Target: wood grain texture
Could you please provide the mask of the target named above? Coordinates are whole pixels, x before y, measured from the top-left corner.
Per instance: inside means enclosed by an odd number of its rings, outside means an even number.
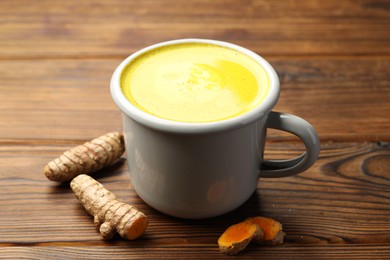
[[[97,259],[181,259],[277,259],[316,259],[320,260],[325,259],[351,259],[351,255],[355,259],[387,259],[390,252],[390,247],[386,245],[378,245],[374,246],[366,245],[338,245],[334,246],[324,245],[320,245],[307,247],[293,246],[286,246],[275,248],[261,248],[259,251],[257,248],[250,246],[238,256],[234,257],[230,256],[224,256],[214,248],[210,247],[203,247],[199,245],[189,245],[181,247],[174,247],[146,248],[134,246],[119,246],[113,245],[109,247],[100,247],[102,246],[87,247],[83,246],[79,247],[58,246],[44,247],[10,247],[0,248],[0,259],[21,259],[17,257],[24,257],[28,259],[45,259],[49,260],[66,259],[91,259],[91,255]],[[167,258],[163,255],[171,256]]]
[[[112,73],[121,60],[109,60],[103,59],[81,60],[65,59],[67,60],[32,60],[0,61],[0,123],[0,140],[40,140],[44,139],[59,140],[87,140],[99,136],[103,133],[121,129],[121,114],[110,96],[109,83]],[[269,59],[279,74],[282,88],[279,102],[275,110],[300,116],[311,122],[318,131],[322,141],[390,141],[390,108],[389,73],[390,61],[386,58],[313,58],[309,59],[291,58],[287,60],[279,58]],[[278,140],[292,140],[292,137],[286,134],[271,132],[271,138]]]
[[[276,247],[260,247],[252,244],[236,258],[245,259],[390,259],[390,73],[390,2],[386,0],[293,0],[277,1],[255,0],[141,0],[30,1],[24,0],[2,0],[0,13],[0,259],[233,259],[219,252],[216,240],[227,227],[250,216],[263,215],[276,218],[283,223],[287,236],[283,245]],[[308,120],[318,131],[321,141],[320,159],[305,173],[293,177],[278,179],[260,179],[256,193],[241,207],[221,217],[204,220],[183,220],[164,215],[147,206],[136,194],[132,186],[126,159],[96,173],[95,177],[120,198],[144,211],[150,219],[150,225],[142,239],[129,242],[118,237],[110,241],[103,241],[93,225],[93,220],[79,203],[66,183],[61,185],[48,181],[43,174],[43,167],[65,150],[105,133],[121,129],[121,114],[110,97],[109,84],[112,73],[122,59],[139,49],[160,41],[189,37],[206,38],[229,41],[251,49],[263,56],[274,66],[280,77],[282,89],[280,98],[275,110],[298,115]],[[296,137],[277,131],[269,131],[265,158],[291,158],[303,153],[303,146]]]
[[[390,54],[389,35],[390,25],[389,2],[385,0],[348,0],[344,1],[334,0],[308,0],[274,1],[248,0],[239,1],[231,0],[193,0],[187,1],[165,0],[122,1],[118,0],[108,1],[101,0],[91,1],[59,1],[45,0],[33,4],[25,0],[8,0],[2,2],[0,13],[0,58],[73,57],[123,57],[139,48],[162,41],[178,38],[208,38],[229,41],[242,45],[265,55],[373,55]]]
[[[134,192],[128,173],[127,164],[123,161],[97,173],[95,177],[120,198],[137,207],[148,215],[151,223],[144,236],[139,240],[130,242],[117,238],[112,242],[103,241],[94,227],[92,219],[76,199],[70,189],[68,183],[62,185],[48,181],[43,174],[42,170],[45,163],[69,146],[50,145],[16,146],[1,146],[0,151],[0,164],[2,168],[0,176],[0,207],[7,210],[0,212],[0,247],[18,245],[53,246],[59,245],[70,246],[96,246],[113,245],[143,247],[191,247],[206,246],[213,250],[219,236],[227,226],[251,216],[262,215],[273,217],[281,221],[287,234],[284,246],[342,244],[390,244],[390,197],[388,192],[390,185],[390,147],[371,143],[358,144],[354,143],[324,144],[319,161],[306,172],[298,176],[279,179],[263,179],[259,182],[257,192],[240,208],[224,216],[207,220],[184,220],[168,217],[147,206]],[[273,144],[265,151],[269,157],[285,157],[286,151],[290,155],[300,154],[302,150],[299,146],[291,144]]]

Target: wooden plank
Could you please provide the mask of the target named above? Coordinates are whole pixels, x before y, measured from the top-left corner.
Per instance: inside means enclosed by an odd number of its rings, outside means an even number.
[[[390,2],[385,0],[300,0],[278,1],[254,0],[161,0],[63,1],[43,0],[37,3],[25,0],[2,0],[0,11],[0,259],[38,258],[43,259],[202,259],[231,259],[218,251],[216,240],[226,227],[249,216],[262,215],[273,217],[282,222],[287,236],[283,245],[276,247],[262,247],[252,244],[238,257],[247,259],[389,259],[390,251],[390,131],[389,55],[390,51]],[[106,132],[121,129],[121,114],[109,95],[109,83],[112,72],[122,59],[138,49],[160,41],[190,37],[208,38],[233,42],[249,48],[266,57],[275,67],[281,79],[282,91],[276,110],[301,116],[313,124],[321,137],[321,155],[315,165],[303,174],[283,179],[260,179],[256,192],[242,207],[221,217],[204,220],[182,220],[161,214],[144,203],[134,192],[125,158],[94,176],[119,197],[143,210],[151,218],[147,232],[137,241],[127,241],[118,237],[104,242],[96,231],[92,220],[73,195],[67,183],[60,185],[47,180],[42,171],[47,162],[77,144]],[[303,147],[294,137],[277,131],[270,131],[265,153],[267,158],[289,158],[303,153]]]
[[[0,62],[0,69],[2,76],[0,80],[0,139],[50,139],[54,141],[58,139],[87,139],[99,133],[98,135],[121,128],[121,113],[110,97],[109,83],[112,73],[120,61],[91,60],[52,60],[34,61],[6,61]]]
[[[389,1],[362,0],[358,1],[350,0],[345,1],[331,0],[326,1],[316,0],[271,1],[251,0],[238,1],[232,0],[196,0],[186,1],[166,0],[122,1],[118,0],[108,1],[100,0],[91,2],[74,0],[64,1],[43,0],[37,4],[24,0],[7,0],[2,2],[0,13],[0,58],[79,57],[123,57],[138,49],[157,42],[178,38],[208,38],[229,41],[242,45],[265,55],[375,55],[390,54],[390,31]]]
[[[123,246],[111,245],[108,247],[88,247],[84,246],[76,247],[59,246],[45,247],[12,247],[0,248],[0,258],[7,259],[19,259],[22,257],[32,259],[45,259],[49,260],[66,259],[146,259],[212,259],[231,259],[235,257],[223,255],[214,247],[192,246],[190,245],[178,247],[145,248],[134,246],[129,241],[128,245]],[[269,247],[257,248],[251,246],[245,251],[240,254],[237,258],[242,259],[320,259],[351,259],[351,255],[355,259],[388,259],[390,252],[390,246],[386,245],[321,245],[309,247],[293,246],[285,246],[273,248]]]
[[[324,58],[320,59],[287,59],[270,59],[281,78],[281,94],[278,105],[274,109],[285,112],[295,114],[304,118],[313,124],[319,133],[321,140],[342,141],[340,140],[383,141],[390,140],[390,132],[386,129],[390,129],[390,108],[389,73],[388,68],[390,64],[389,59],[385,58],[353,59]]]
[[[86,140],[109,131],[121,129],[121,113],[112,100],[109,90],[109,81],[114,70],[121,60],[117,59],[93,59],[81,60],[66,59],[62,60],[18,60],[0,61],[0,123],[0,142],[16,142],[32,140],[49,141],[53,142],[71,140]],[[308,120],[317,130],[322,141],[390,141],[390,102],[388,69],[390,62],[388,58],[345,58],[292,58],[287,60],[283,58],[270,58],[281,79],[281,96],[275,110],[298,115]],[[274,141],[293,140],[293,137],[279,132],[270,132],[270,139]]]
[[[138,248],[170,248],[174,251],[188,247],[192,250],[205,247],[216,252],[216,240],[226,227],[247,217],[261,215],[273,217],[282,222],[287,235],[284,247],[295,247],[300,245],[353,244],[390,244],[390,199],[388,191],[390,182],[390,151],[389,146],[370,143],[328,143],[323,145],[320,158],[314,166],[306,172],[297,176],[278,179],[261,179],[258,185],[258,189],[242,207],[224,216],[205,220],[185,220],[169,217],[158,212],[146,205],[134,192],[128,172],[127,164],[123,161],[99,172],[94,176],[120,198],[136,206],[149,216],[150,224],[144,236],[139,240],[131,242],[116,238],[111,242],[104,242],[96,231],[91,218],[82,207],[72,193],[67,183],[59,185],[46,179],[42,171],[44,164],[72,146],[68,144],[60,145],[0,145],[0,207],[0,247],[23,245],[50,246],[127,246]],[[269,157],[284,157],[299,155],[303,151],[299,145],[275,143],[269,146],[266,152]]]

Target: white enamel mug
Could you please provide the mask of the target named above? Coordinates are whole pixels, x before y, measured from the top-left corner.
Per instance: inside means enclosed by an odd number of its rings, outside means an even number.
[[[280,88],[278,76],[270,64],[256,53],[242,47],[222,41],[198,39],[183,39],[165,42],[150,46],[139,51],[126,58],[116,69],[111,80],[111,95],[123,114],[123,124],[127,156],[132,184],[138,195],[148,204],[159,211],[172,216],[192,219],[207,218],[225,214],[242,205],[255,192],[259,177],[273,178],[290,176],[305,171],[316,161],[320,150],[319,139],[315,130],[308,122],[296,116],[271,111],[279,97]],[[168,45],[174,45],[184,43],[207,43],[234,49],[254,59],[267,71],[270,82],[270,92],[262,103],[248,112],[222,121],[198,123],[177,122],[156,117],[137,108],[123,94],[120,84],[121,75],[125,67],[135,58],[152,49]],[[264,147],[267,128],[279,129],[296,135],[302,140],[306,148],[306,152],[297,158],[287,160],[271,161],[263,159]]]

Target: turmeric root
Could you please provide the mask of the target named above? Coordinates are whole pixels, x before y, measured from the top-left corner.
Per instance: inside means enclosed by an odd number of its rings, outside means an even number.
[[[44,173],[49,180],[56,181],[68,181],[80,174],[89,174],[111,164],[118,159],[123,154],[125,150],[123,134],[119,132],[112,132],[85,143],[65,152],[60,156],[47,164],[44,169]]]
[[[222,234],[218,240],[218,244],[221,252],[225,253],[229,255],[233,255],[238,253],[247,247],[247,246],[253,239],[260,240],[263,236],[263,232],[259,226],[248,221],[244,221],[237,224],[231,226]]]
[[[282,230],[282,224],[274,219],[260,216],[255,216],[257,217],[248,218],[247,221],[254,224],[258,225],[263,231],[264,232],[264,236],[260,239],[256,239],[255,241],[262,244],[270,245],[274,246],[280,244],[282,244],[285,236],[285,234]]]
[[[286,234],[282,230],[282,224],[275,220],[274,219],[260,216],[249,218],[242,222],[233,225],[228,228],[221,236],[218,240],[218,244],[221,251],[230,255],[236,254],[243,250],[252,240],[258,243],[262,244],[276,246],[274,245],[282,244]]]
[[[148,224],[148,218],[141,212],[133,206],[117,200],[114,194],[103,187],[103,185],[87,175],[82,174],[76,177],[71,181],[70,185],[76,196],[81,203],[85,208],[94,218],[94,222],[97,228],[104,239],[109,239],[113,237],[116,232],[122,237],[126,239],[133,240],[137,238],[143,234]]]

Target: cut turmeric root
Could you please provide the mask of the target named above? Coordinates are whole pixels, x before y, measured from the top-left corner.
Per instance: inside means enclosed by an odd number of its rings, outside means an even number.
[[[282,224],[274,219],[260,216],[255,216],[257,217],[248,218],[247,221],[254,224],[258,225],[263,231],[264,232],[264,236],[260,239],[256,239],[255,241],[262,244],[270,245],[274,246],[280,244],[282,244],[285,236],[285,234],[282,230]]]
[[[225,253],[229,255],[233,255],[238,253],[247,247],[247,246],[253,239],[260,240],[263,236],[263,232],[258,225],[252,223],[248,221],[244,221],[237,224],[230,226],[221,236],[218,240],[218,244],[221,252]]]
[[[94,222],[103,238],[104,239],[111,239],[116,232],[122,237],[126,239],[132,240],[137,238],[143,234],[148,224],[148,218],[141,212],[133,206],[117,200],[114,194],[103,187],[103,185],[87,175],[82,174],[76,177],[71,181],[70,185],[76,196],[85,208],[94,218]]]
[[[221,252],[231,255],[236,254],[243,250],[252,240],[258,243],[262,244],[276,246],[274,245],[282,244],[284,239],[285,234],[282,230],[282,225],[277,221],[271,218],[264,217],[260,216],[249,218],[242,222],[233,225],[228,228],[221,236],[218,240],[218,244]]]
[[[121,157],[125,150],[123,133],[117,132],[113,132],[99,137],[69,150],[65,152],[60,156],[47,164],[44,169],[44,173],[49,180],[62,182],[63,181],[68,181],[80,174],[88,174],[101,169],[111,164]]]

